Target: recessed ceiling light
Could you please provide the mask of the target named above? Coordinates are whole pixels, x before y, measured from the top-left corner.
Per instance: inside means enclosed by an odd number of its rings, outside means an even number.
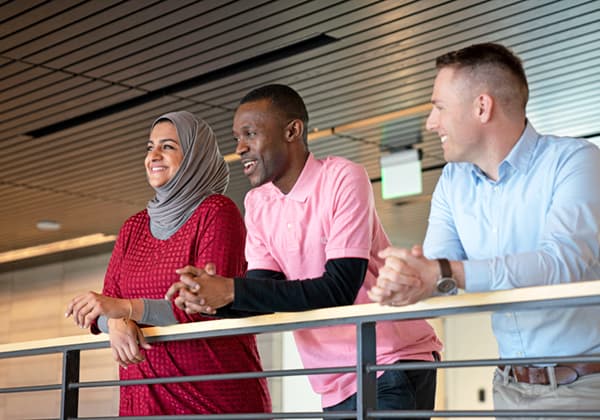
[[[37,230],[38,229],[42,231],[56,231],[60,230],[61,226],[60,222],[49,220],[41,220],[36,223]]]

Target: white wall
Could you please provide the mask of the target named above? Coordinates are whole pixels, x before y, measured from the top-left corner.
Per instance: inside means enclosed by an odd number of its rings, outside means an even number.
[[[305,376],[293,376],[282,378],[282,411],[296,412],[317,411],[321,411],[321,405],[320,396],[313,392],[307,377]],[[292,332],[285,332],[281,334],[282,358],[282,369],[301,369],[303,366],[298,352]]]

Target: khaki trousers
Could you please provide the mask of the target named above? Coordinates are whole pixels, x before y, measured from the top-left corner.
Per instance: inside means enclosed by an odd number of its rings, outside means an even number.
[[[563,385],[540,385],[517,382],[505,372],[496,369],[493,382],[494,405],[496,410],[568,410],[599,411],[598,416],[590,417],[498,417],[498,419],[574,419],[600,419],[600,374],[592,374],[581,377],[571,384]]]

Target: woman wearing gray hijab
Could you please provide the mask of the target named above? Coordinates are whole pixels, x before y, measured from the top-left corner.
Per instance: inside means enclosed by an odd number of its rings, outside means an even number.
[[[245,227],[235,203],[223,195],[229,180],[229,170],[218,148],[216,137],[208,124],[185,111],[167,113],[154,121],[148,142],[145,164],[148,181],[156,193],[145,209],[128,219],[120,230],[105,277],[102,294],[90,292],[74,297],[67,308],[66,317],[71,315],[81,328],[91,327],[92,333],[109,332],[114,359],[120,364],[120,380],[160,377],[196,375],[262,370],[254,335],[156,343],[150,346],[145,340],[139,325],[163,325],[208,320],[205,316],[188,314],[163,298],[170,285],[180,279],[175,269],[188,265],[201,266],[215,261],[218,274],[231,277],[243,275],[247,266],[244,257]],[[176,384],[127,386],[120,389],[120,416],[134,416],[184,414],[257,413],[271,411],[271,405],[265,379],[247,379],[180,383]]]

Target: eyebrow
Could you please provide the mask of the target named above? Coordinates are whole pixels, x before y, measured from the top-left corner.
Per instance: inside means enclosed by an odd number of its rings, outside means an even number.
[[[174,139],[168,138],[164,138],[166,139],[159,139],[158,142],[159,143],[161,144],[167,142],[172,142],[176,143],[178,142]],[[155,143],[151,140],[153,139],[148,139],[147,143]]]
[[[251,129],[255,129],[255,127],[251,125],[247,124],[243,125],[244,126],[239,127],[239,131],[241,131]],[[232,133],[234,133],[235,135],[236,130],[234,129],[232,129]]]

